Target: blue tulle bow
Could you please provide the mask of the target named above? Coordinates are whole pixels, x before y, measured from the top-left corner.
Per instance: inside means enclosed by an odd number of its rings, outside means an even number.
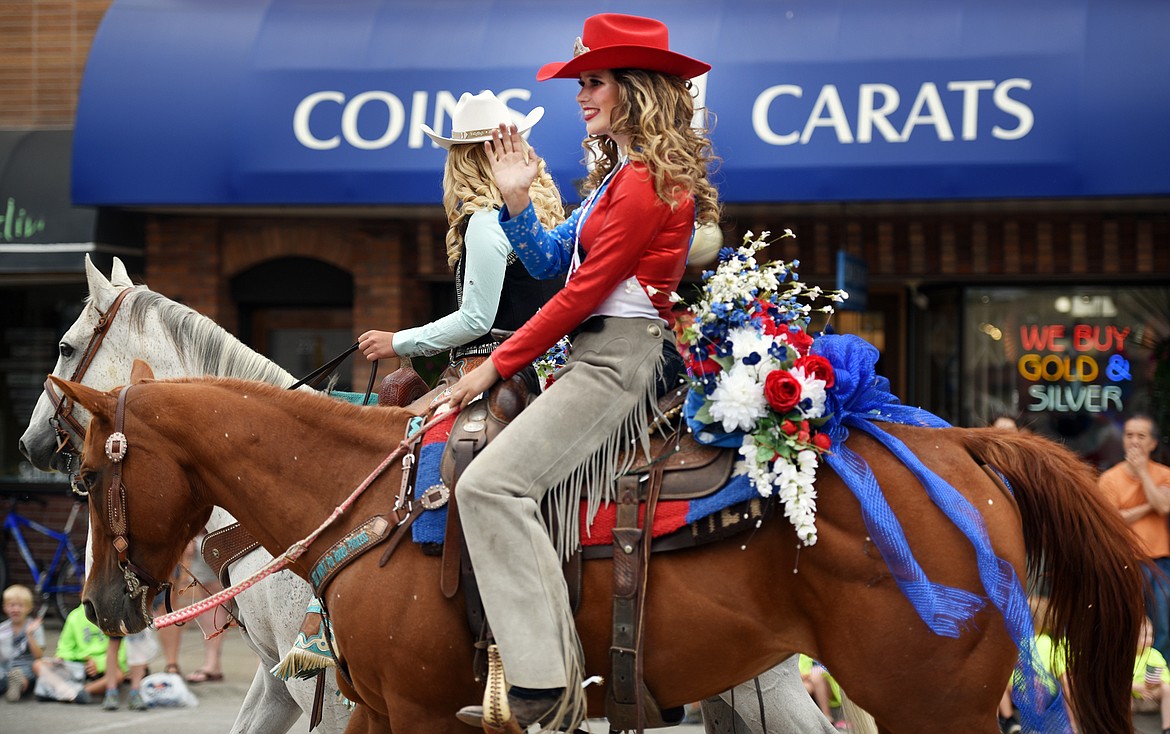
[[[913,473],[933,501],[973,545],[984,591],[1004,618],[1008,632],[1020,651],[1014,679],[1014,696],[1028,729],[1049,734],[1063,734],[1071,729],[1059,688],[1053,697],[1049,691],[1052,678],[1037,660],[1032,619],[1026,595],[1012,565],[995,555],[981,514],[952,486],[924,465],[903,442],[874,424],[880,422],[943,428],[950,424],[922,409],[903,405],[889,390],[889,381],[875,373],[878,350],[855,335],[825,335],[815,339],[812,352],[828,359],[834,369],[835,385],[828,391],[826,411],[832,415],[821,428],[832,440],[832,450],[823,456],[858,499],[866,528],[897,583],[923,621],[937,634],[957,638],[965,624],[984,606],[984,598],[970,592],[930,581],[915,559],[901,525],[884,496],[867,461],[844,444],[851,428],[863,431],[879,441]]]

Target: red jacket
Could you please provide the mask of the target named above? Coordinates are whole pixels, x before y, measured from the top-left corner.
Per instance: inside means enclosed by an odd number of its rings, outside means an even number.
[[[579,245],[583,261],[564,286],[541,310],[491,354],[492,362],[502,377],[508,378],[540,356],[559,340],[589,318],[609,295],[633,276],[644,289],[649,285],[656,292],[648,293],[651,302],[668,327],[674,324],[670,294],[676,291],[683,273],[694,226],[694,200],[682,194],[673,210],[658,197],[645,163],[631,162],[615,173],[591,207],[583,204],[562,225],[549,232],[539,224],[532,206],[511,219],[505,209],[500,212],[501,224],[513,247],[535,278],[546,279],[568,272],[579,219],[584,216]]]

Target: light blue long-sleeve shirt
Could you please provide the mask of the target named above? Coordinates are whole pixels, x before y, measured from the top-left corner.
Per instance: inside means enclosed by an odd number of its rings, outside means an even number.
[[[464,237],[464,280],[461,306],[458,310],[425,325],[396,332],[393,338],[393,348],[398,355],[408,357],[433,354],[470,343],[487,333],[495,321],[500,301],[507,261],[512,249],[499,223],[497,210],[476,211],[470,218]]]

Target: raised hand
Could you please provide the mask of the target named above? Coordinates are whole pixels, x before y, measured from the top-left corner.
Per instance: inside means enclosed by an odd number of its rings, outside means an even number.
[[[1131,446],[1126,448],[1126,460],[1133,472],[1140,477],[1148,470],[1149,460],[1149,454],[1144,448],[1137,446]]]
[[[500,190],[510,214],[515,215],[524,210],[529,204],[529,189],[537,175],[539,158],[523,139],[514,125],[501,124],[498,129],[492,131],[492,139],[484,143],[496,184]]]

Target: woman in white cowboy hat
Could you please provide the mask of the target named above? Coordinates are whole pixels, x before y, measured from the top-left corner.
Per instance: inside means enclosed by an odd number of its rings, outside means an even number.
[[[500,226],[497,214],[504,201],[492,178],[489,160],[483,144],[500,124],[513,124],[520,135],[527,132],[543,117],[544,109],[538,106],[517,123],[512,112],[489,90],[477,94],[463,93],[452,113],[452,135],[443,137],[424,124],[422,129],[435,143],[448,151],[443,178],[443,203],[449,224],[445,240],[448,263],[455,275],[457,310],[425,325],[398,331],[368,330],[359,337],[359,347],[368,360],[431,355],[450,349],[450,365],[445,376],[453,380],[484,361],[498,343],[491,335],[491,330],[515,331],[546,302],[560,284],[535,280],[518,260]],[[295,643],[272,671],[279,677],[303,676],[334,664],[320,629],[321,609],[318,599],[311,600]],[[528,190],[539,223],[550,228],[565,220],[560,192],[538,158],[538,170]]]
[[[483,361],[498,344],[489,334],[492,329],[515,331],[549,298],[556,288],[533,279],[518,260],[500,226],[497,213],[504,201],[492,177],[488,157],[482,145],[500,124],[513,124],[522,135],[539,122],[545,110],[537,106],[518,123],[509,109],[489,90],[477,94],[463,93],[453,112],[451,136],[443,137],[424,124],[422,129],[434,142],[448,151],[443,179],[443,203],[449,224],[446,239],[448,265],[454,270],[458,310],[425,325],[396,332],[369,330],[359,337],[360,350],[370,360],[428,355],[451,349],[451,363],[459,375]],[[559,190],[538,157],[537,172],[528,189],[538,221],[551,228],[565,219]]]
[[[690,79],[707,71],[710,65],[670,50],[666,25],[649,18],[607,13],[588,18],[570,61],[544,65],[536,78],[577,78],[581,88],[577,96],[586,128],[584,147],[595,163],[584,184],[589,195],[563,225],[549,230],[537,221],[528,190],[541,165],[526,152],[516,127],[501,126],[487,146],[495,179],[506,205],[499,218],[514,250],[536,278],[567,274],[566,285],[519,331],[451,388],[451,402],[465,405],[500,378],[510,377],[566,333],[576,332],[568,362],[554,383],[473,461],[460,479],[458,508],[487,616],[502,656],[512,712],[521,727],[549,719],[574,727],[585,715],[582,654],[561,573],[561,559],[579,543],[576,514],[582,497],[596,510],[617,476],[619,448],[643,439],[656,381],[675,360],[671,298],[683,273],[694,224],[719,220],[717,194],[707,175],[713,159],[708,139],[692,127],[694,105]],[[540,501],[552,490],[564,516],[558,519],[559,534],[551,541],[539,513]],[[461,720],[472,722],[481,712],[470,706],[459,713]]]

